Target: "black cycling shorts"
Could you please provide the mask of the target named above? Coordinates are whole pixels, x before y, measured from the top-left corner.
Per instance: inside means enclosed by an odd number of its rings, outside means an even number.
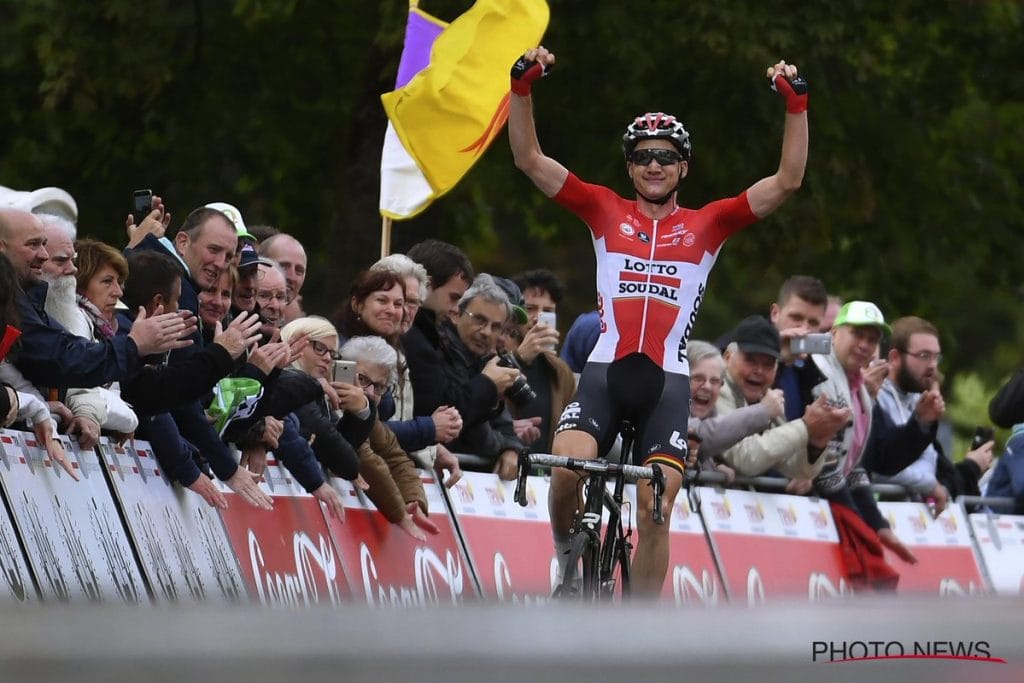
[[[687,453],[687,431],[690,395],[690,384],[688,375],[666,372],[645,354],[634,353],[610,363],[587,362],[582,372],[576,397],[563,410],[556,431],[579,430],[592,435],[598,443],[599,453],[604,455],[611,449],[623,421],[628,420],[634,427],[639,448],[633,449],[642,465],[659,462],[683,471]],[[623,454],[623,462],[627,461],[629,454]]]

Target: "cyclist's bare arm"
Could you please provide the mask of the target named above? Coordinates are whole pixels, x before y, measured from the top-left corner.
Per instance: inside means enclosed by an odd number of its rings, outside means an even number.
[[[521,68],[517,78],[517,68],[513,67],[513,83],[508,124],[510,142],[516,166],[523,171],[546,196],[554,196],[562,188],[568,175],[567,169],[558,162],[542,153],[537,136],[532,108],[532,98],[530,94],[530,84],[544,73],[555,61],[555,56],[542,46],[528,50],[516,65],[520,67],[530,63],[537,63],[541,68],[527,69],[524,74]]]
[[[780,163],[777,173],[760,180],[748,189],[747,196],[752,212],[761,219],[776,210],[784,201],[801,186],[808,154],[808,123],[806,109],[806,84],[802,83],[803,92],[796,92],[801,86],[792,84],[798,73],[796,66],[781,61],[768,69],[768,78],[774,79],[775,87],[786,100],[787,108]]]

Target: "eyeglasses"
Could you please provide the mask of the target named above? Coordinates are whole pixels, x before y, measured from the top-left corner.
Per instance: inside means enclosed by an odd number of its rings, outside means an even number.
[[[258,290],[256,296],[257,300],[262,302],[274,300],[283,303],[287,302],[287,292],[272,292],[265,290]]]
[[[317,356],[329,355],[332,360],[336,360],[340,359],[340,354],[329,346],[317,340],[310,341],[310,347]]]
[[[682,156],[678,153],[674,151],[665,149],[642,149],[633,151],[630,156],[630,161],[634,164],[642,166],[648,166],[653,161],[657,161],[660,166],[667,166],[682,162]]]
[[[371,378],[362,373],[357,373],[356,377],[356,381],[361,388],[366,389],[372,386],[376,395],[381,396],[391,388],[390,384],[381,382],[373,382]]]
[[[914,353],[911,353],[907,351],[900,351],[901,354],[915,358],[926,364],[930,364],[933,360],[936,364],[940,363],[943,356],[943,353],[935,353],[927,351],[922,351]]]
[[[723,380],[719,377],[706,377],[702,375],[694,375],[690,377],[691,384],[698,387],[707,384],[713,388],[722,386]]]
[[[503,322],[491,322],[486,316],[463,309],[462,314],[468,316],[476,328],[481,329],[485,328],[489,326],[491,332],[496,335],[502,334],[505,323]]]

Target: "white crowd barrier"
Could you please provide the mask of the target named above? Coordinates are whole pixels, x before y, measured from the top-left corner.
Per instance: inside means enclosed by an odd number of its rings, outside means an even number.
[[[198,495],[166,481],[147,442],[121,448],[104,439],[95,451],[81,451],[68,441],[68,452],[81,481],[75,482],[36,446],[33,435],[6,430],[0,433],[0,484],[6,509],[0,516],[0,595],[11,602],[70,601],[201,603],[251,602],[275,606],[339,605],[400,606],[457,605],[476,600],[537,605],[549,601],[555,569],[547,509],[548,481],[530,477],[525,508],[513,502],[513,485],[490,474],[469,473],[448,492],[428,473],[420,474],[438,532],[422,543],[391,524],[348,481],[331,480],[345,503],[345,520],[334,518],[271,457],[261,486],[274,500],[273,511],[256,510],[220,484],[230,504],[226,510],[211,509]],[[756,605],[797,598],[812,603],[852,594],[828,503],[813,498],[704,487],[678,498],[668,519],[672,550],[662,599],[679,606]],[[900,573],[899,592],[938,595],[1024,594],[1024,516],[967,514],[956,504],[933,520],[922,503],[880,503],[895,532],[920,559],[911,566],[889,555],[888,562]],[[635,527],[635,489],[627,486],[628,518]]]

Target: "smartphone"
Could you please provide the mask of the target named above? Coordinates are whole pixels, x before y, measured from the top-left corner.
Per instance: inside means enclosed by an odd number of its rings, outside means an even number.
[[[135,226],[141,225],[142,221],[147,217],[152,210],[152,190],[146,189],[134,191],[133,196],[132,213]]]
[[[799,337],[794,337],[790,339],[790,349],[793,354],[828,354],[831,350],[831,335],[828,333],[817,333]]]
[[[344,360],[335,360],[332,366],[332,380],[335,381],[354,385],[356,382],[356,362]]]
[[[552,328],[556,328],[557,317],[555,312],[540,312],[538,315],[538,324],[544,324]]]
[[[984,426],[977,426],[971,443],[970,450],[975,450],[994,438],[994,432],[993,428]]]
[[[556,328],[557,317],[555,312],[545,312],[543,311],[538,314],[538,324],[543,324],[555,330]],[[546,346],[546,350],[552,352],[556,350],[556,344],[550,344]]]

